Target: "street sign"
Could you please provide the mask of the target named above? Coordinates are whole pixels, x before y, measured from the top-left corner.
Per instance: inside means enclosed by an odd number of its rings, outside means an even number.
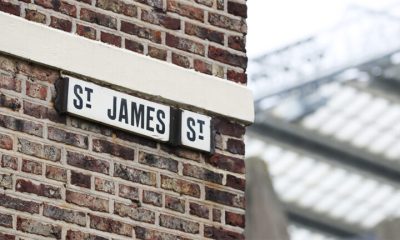
[[[211,117],[204,115],[185,110],[183,110],[181,114],[181,143],[182,145],[209,152],[211,151]]]

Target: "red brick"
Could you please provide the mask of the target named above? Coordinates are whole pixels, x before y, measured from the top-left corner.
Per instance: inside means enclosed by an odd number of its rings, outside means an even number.
[[[68,20],[64,19],[58,18],[51,16],[51,20],[50,25],[52,27],[63,31],[70,32],[72,31],[72,22]]]
[[[228,174],[227,176],[226,185],[227,186],[240,190],[245,191],[246,180],[241,178],[236,177],[232,175]]]
[[[68,151],[67,154],[67,162],[69,165],[84,169],[86,170],[107,174],[109,173],[109,169],[110,167],[108,162],[103,160],[98,159],[90,156]]]
[[[85,188],[91,188],[91,177],[92,176],[81,173],[73,171],[71,171],[71,184],[74,185]]]
[[[101,32],[100,39],[102,42],[113,45],[119,47],[121,47],[121,37],[110,33],[105,32]]]
[[[199,233],[199,223],[182,219],[177,217],[161,214],[160,217],[160,226],[188,233],[196,234]]]
[[[143,184],[153,186],[157,185],[156,184],[156,174],[154,173],[141,170],[133,168],[117,163],[115,163],[114,166],[114,177],[118,177],[125,180],[129,181]]]
[[[0,126],[5,128],[30,134],[35,136],[42,137],[43,135],[43,125],[35,122],[17,118],[10,116],[0,114]]]
[[[234,154],[238,154],[243,155],[245,154],[245,145],[243,141],[244,140],[232,139],[231,138],[227,140],[227,143],[226,150]]]
[[[208,20],[210,24],[221,28],[230,30],[242,33],[247,33],[247,26],[245,20],[242,19],[240,20],[228,17],[227,16],[216,13],[209,12],[209,16]]]
[[[238,83],[246,84],[247,82],[247,74],[244,72],[237,72],[233,70],[228,70],[227,73],[227,77],[228,79]]]
[[[149,223],[155,223],[155,213],[152,211],[139,207],[135,204],[126,205],[121,203],[115,202],[114,207],[114,213],[122,217],[127,217],[136,221],[144,222]]]
[[[67,173],[66,169],[61,168],[59,167],[48,165],[46,167],[46,174],[45,174],[47,178],[54,180],[59,181],[66,183],[67,181]]]
[[[42,163],[41,163],[34,161],[23,159],[22,162],[22,169],[21,169],[23,172],[30,173],[37,175],[41,175],[42,173]]]
[[[63,115],[58,114],[55,110],[56,109],[45,107],[47,106],[40,105],[26,101],[25,102],[24,100],[23,105],[24,114],[26,114],[39,119],[48,119],[54,122],[61,123],[66,123],[66,117]]]
[[[148,46],[148,55],[154,58],[161,59],[159,60],[164,60],[164,62],[167,58],[167,51],[163,49],[155,48],[157,47]]]
[[[162,188],[167,190],[171,190],[178,193],[195,197],[200,197],[200,189],[199,185],[185,181],[185,180],[173,178],[163,175],[161,175],[161,186]]]
[[[109,212],[109,201],[105,199],[95,197],[91,195],[86,194],[72,191],[67,189],[66,194],[66,202],[74,204],[79,206],[88,208],[94,211],[107,212]]]
[[[4,12],[18,16],[20,15],[20,9],[19,5],[15,5],[11,3],[6,0],[0,0],[0,11]]]
[[[185,33],[189,35],[192,35],[198,37],[202,39],[206,39],[210,41],[218,43],[223,45],[224,41],[224,34],[220,32],[209,29],[205,27],[203,27],[187,22],[185,24]]]
[[[178,30],[181,29],[181,20],[177,18],[164,14],[166,13],[153,12],[147,11],[143,9],[141,14],[141,18],[143,21],[162,26],[168,29],[174,30]]]
[[[135,231],[135,234],[137,239],[150,240],[174,240],[178,239],[181,240],[189,240],[191,239],[185,238],[184,238],[181,236],[177,236],[167,233],[157,231],[138,226],[136,226],[134,227]]]
[[[228,46],[231,48],[235,49],[239,51],[246,52],[245,39],[244,37],[238,36],[229,36],[228,39]]]
[[[11,150],[13,147],[13,141],[11,137],[7,135],[1,134],[0,135],[0,148],[8,150]]]
[[[113,181],[109,181],[104,179],[98,178],[96,176],[95,181],[95,190],[111,194],[115,194],[115,185]]]
[[[132,51],[143,54],[144,52],[144,48],[143,44],[140,43],[132,40],[126,39],[125,40],[125,48]]]
[[[156,148],[157,146],[157,142],[153,140],[147,138],[141,137],[137,135],[124,131],[118,130],[114,130],[115,136],[120,139],[126,141],[133,143],[135,143],[149,147]],[[104,133],[103,135],[105,135]]]
[[[206,158],[206,163],[207,163],[215,167],[232,172],[244,174],[245,172],[245,163],[243,159],[236,158],[228,156],[223,155],[216,153]]]
[[[190,213],[192,215],[194,215],[203,218],[208,219],[209,217],[209,208],[207,206],[191,202],[189,205]]]
[[[161,32],[156,30],[154,30],[141,26],[131,23],[125,21],[121,21],[121,31],[126,33],[129,34],[137,36],[141,38],[147,39],[156,43],[161,43]]]
[[[161,149],[166,152],[170,154],[172,154],[182,158],[188,159],[199,162],[201,159],[202,154],[196,151],[191,150],[183,148],[176,147],[172,147],[165,145],[161,145]]]
[[[7,208],[12,209],[23,212],[32,213],[39,213],[39,208],[40,204],[35,202],[22,200],[23,199],[8,196],[4,194],[0,194],[0,206]]]
[[[170,158],[158,156],[153,154],[147,153],[140,151],[139,154],[139,163],[140,163],[154,167],[171,171],[177,173],[178,171],[178,163],[177,161]]]
[[[196,54],[203,56],[205,53],[205,48],[203,44],[187,39],[175,36],[171,34],[167,33],[166,36],[166,45],[172,47],[188,52]]]
[[[100,139],[93,139],[93,151],[98,152],[110,154],[127,160],[134,160],[135,152],[135,150],[131,148],[118,144],[108,141]]]
[[[163,0],[134,0],[137,2],[148,5],[152,7],[158,11],[159,11],[163,10],[164,6],[163,4]]]
[[[46,23],[46,15],[40,12],[35,10],[25,9],[25,18],[31,21],[32,21],[44,24]]]
[[[81,226],[85,226],[86,224],[86,214],[82,212],[76,211],[71,210],[54,206],[47,204],[45,204],[43,208],[43,216],[48,217],[55,220],[58,220],[70,223],[76,224]]]
[[[244,69],[248,68],[247,67],[247,57],[238,55],[233,53],[231,53],[223,49],[212,46],[209,46],[208,55],[210,58],[220,62],[234,66],[240,67]]]
[[[130,225],[119,221],[113,220],[109,218],[105,218],[98,216],[97,216],[90,214],[90,227],[98,230],[117,234],[131,237],[132,235],[133,227]]]
[[[225,220],[226,224],[234,226],[239,226],[237,227],[245,228],[245,216],[242,214],[235,213],[227,211],[225,213]]]
[[[247,5],[245,4],[240,3],[231,1],[228,1],[228,13],[245,18],[247,18]]]
[[[222,181],[223,175],[219,173],[214,172],[205,168],[189,164],[184,164],[183,167],[183,174],[184,176],[188,176],[203,180],[208,181],[213,183],[222,184]]]
[[[17,70],[17,65],[16,61],[12,58],[8,56],[4,55],[0,55],[0,69],[1,69],[11,74],[12,76]]]
[[[165,195],[165,208],[166,208],[182,213],[186,212],[185,211],[185,201],[186,200],[182,199],[167,195]]]
[[[96,2],[96,6],[103,9],[111,11],[131,17],[136,17],[137,15],[137,7],[131,4],[127,4],[124,2],[120,0],[97,0]]]
[[[43,85],[43,84],[27,81],[26,82],[26,94],[31,97],[36,98],[43,100],[45,100],[47,97],[47,86]]]
[[[234,207],[243,208],[244,210],[244,197],[228,192],[212,188],[206,186],[205,190],[206,194],[206,200],[225,205]]]
[[[21,81],[11,76],[5,75],[0,74],[0,89],[4,89],[11,90],[18,92],[21,92]]]
[[[0,94],[0,107],[3,107],[8,108],[14,111],[18,111],[21,107],[21,103],[19,99],[17,98],[8,96],[1,93]]]
[[[55,11],[65,14],[72,17],[76,17],[77,13],[76,7],[64,1],[55,0],[57,1],[51,0],[35,0],[35,4],[36,4],[45,8],[52,9]]]
[[[43,236],[48,237],[56,238],[57,239],[61,239],[61,233],[62,229],[60,226],[49,224],[44,223],[40,221],[37,221],[32,219],[28,219],[20,217],[18,217],[17,220],[17,230],[23,231],[24,232]]]
[[[35,80],[42,81],[50,83],[54,83],[57,79],[59,79],[60,75],[58,71],[42,66],[30,63],[29,62],[19,61],[17,65],[18,71],[20,73],[27,76],[30,80],[35,81]]]
[[[96,124],[92,122],[86,121],[82,119],[78,118],[73,118],[75,117],[70,116],[70,122],[72,127],[78,128],[83,130],[92,132],[107,136],[111,136],[113,132],[114,131],[110,128],[103,125]]]
[[[22,153],[44,159],[52,161],[60,161],[61,155],[61,150],[58,148],[54,146],[44,144],[32,141],[25,139],[19,138],[18,141],[18,151]]]
[[[207,226],[207,224],[204,228],[204,235],[205,237],[219,240],[243,240],[245,239],[244,235],[240,233],[234,232],[224,229],[220,227],[212,226]]]
[[[13,220],[12,215],[4,214],[0,213],[0,226],[8,228],[12,228],[13,226]],[[2,239],[1,236],[0,234],[0,239]]]
[[[82,8],[80,12],[80,18],[81,20],[97,24],[103,26],[113,29],[117,29],[117,19],[113,17],[100,13],[84,8]]]
[[[40,183],[35,183],[29,180],[21,179],[17,179],[16,184],[16,191],[35,194],[39,196],[47,197],[48,198],[61,199],[61,189],[58,187]]]
[[[204,20],[204,12],[201,8],[197,8],[193,6],[186,4],[185,4],[180,1],[172,0],[168,0],[167,3],[167,10],[178,14],[189,18],[197,20],[203,22]]]
[[[96,39],[96,30],[94,28],[87,26],[79,24],[77,24],[76,27],[76,33],[81,36],[94,40]]]
[[[203,73],[210,75],[212,74],[212,65],[205,62],[201,60],[195,59],[194,62],[194,68],[195,70],[200,72]]]
[[[181,55],[178,54],[173,52],[172,55],[172,63],[185,68],[190,68],[190,59],[188,57]]]
[[[78,0],[76,1],[82,2],[87,4],[91,4],[93,0]]]
[[[69,230],[67,231],[66,240],[108,240],[108,238],[101,237],[96,235],[94,235],[87,233],[81,232],[79,231]]]
[[[162,206],[162,194],[156,192],[144,190],[143,193],[143,203],[149,204],[160,207]]]
[[[66,131],[62,129],[49,126],[48,129],[48,139],[59,142],[66,143],[64,144],[75,146],[81,148],[87,149],[88,147],[88,138],[87,136],[68,131]]]
[[[119,195],[120,197],[129,199],[133,201],[138,201],[139,199],[139,192],[137,188],[135,187],[125,185],[121,184],[119,184]]]
[[[212,7],[214,2],[213,0],[195,0],[195,2],[209,7]]]
[[[15,240],[16,239],[15,236],[7,234],[0,233],[0,239],[3,240]]]
[[[12,175],[10,174],[0,174],[0,188],[8,189],[12,189],[13,185]]]
[[[240,138],[241,137],[245,134],[245,128],[244,126],[237,123],[231,122],[224,118],[220,118],[216,117],[211,121],[213,121],[212,126],[213,124],[213,127],[217,132],[222,134]]]
[[[8,155],[4,155],[3,153],[1,160],[1,167],[4,168],[8,168],[13,170],[17,170],[18,168],[18,159],[15,157]]]

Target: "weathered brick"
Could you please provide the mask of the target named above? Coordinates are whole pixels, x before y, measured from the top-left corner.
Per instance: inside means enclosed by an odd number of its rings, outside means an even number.
[[[54,83],[60,76],[59,72],[55,70],[29,62],[22,61],[18,61],[17,68],[18,68],[18,72],[24,74],[22,75],[26,75],[29,79],[34,81],[37,80],[46,82],[50,83]]]
[[[111,194],[114,194],[115,192],[115,185],[113,181],[111,181],[103,179],[96,177],[95,180],[95,190]]]
[[[213,0],[195,0],[195,2],[209,7],[212,7],[214,2]]]
[[[108,238],[106,238],[91,234],[82,232],[80,231],[69,230],[67,231],[66,240],[108,240]]]
[[[158,147],[157,146],[157,142],[153,140],[143,137],[130,133],[125,131],[119,130],[114,130],[115,136],[120,139],[126,141],[154,148]],[[104,133],[103,135],[105,135]]]
[[[59,161],[61,157],[61,150],[58,148],[54,146],[39,143],[31,141],[26,139],[18,138],[18,151],[22,153],[44,159],[52,161]]]
[[[225,3],[224,5],[225,0],[217,0],[217,9],[220,10],[224,10],[225,8]]]
[[[245,18],[247,18],[247,5],[245,4],[240,3],[231,1],[228,1],[228,13]]]
[[[3,153],[1,160],[1,167],[3,168],[7,168],[15,170],[19,169],[18,168],[18,159],[15,157],[8,155],[4,155]]]
[[[167,3],[167,10],[178,14],[189,18],[197,20],[203,22],[204,20],[204,11],[200,8],[195,7],[184,3],[181,1],[172,0],[168,0]]]
[[[95,133],[99,133],[99,134],[107,136],[111,136],[113,132],[113,130],[108,127],[90,122],[82,119],[71,117],[70,116],[71,126],[77,128],[87,131],[89,131]]]
[[[8,196],[4,194],[0,194],[0,206],[16,210],[23,212],[34,213],[39,213],[39,203],[34,202],[30,201],[26,201],[19,198],[13,197]]]
[[[230,138],[229,140],[228,138],[226,145],[227,143],[227,151],[232,152],[230,153],[244,155],[245,153],[245,145],[243,140],[239,140]]]
[[[0,74],[0,89],[3,89],[12,90],[16,92],[21,92],[21,82],[20,80],[15,78],[16,77]]]
[[[119,221],[113,220],[109,218],[105,218],[98,216],[97,216],[90,214],[90,227],[98,230],[117,234],[131,237],[132,235],[133,227],[130,225]]]
[[[163,175],[161,177],[161,186],[163,189],[170,190],[182,194],[196,197],[200,197],[200,189],[199,185],[180,179],[173,178]]]
[[[166,60],[167,58],[167,52],[166,50],[157,48],[152,46],[148,46],[148,55],[154,58],[156,58],[162,60]]]
[[[215,26],[235,31],[242,33],[247,33],[247,27],[246,22],[242,19],[238,20],[238,19],[231,18],[221,14],[209,12],[209,17],[208,19],[209,23]]]
[[[3,107],[8,108],[14,111],[18,111],[21,107],[21,103],[19,99],[15,97],[11,97],[4,94],[0,93],[0,107]]]
[[[194,62],[194,68],[195,70],[200,72],[203,73],[210,75],[212,74],[212,65],[205,62],[201,60],[197,59],[195,59]]]
[[[114,207],[114,213],[122,217],[128,217],[136,221],[139,221],[149,223],[155,223],[155,213],[152,211],[145,209],[139,207],[135,204],[126,205],[121,203],[115,202]]]
[[[35,0],[35,4],[39,5],[45,8],[52,9],[56,11],[67,15],[72,17],[76,17],[77,13],[76,6],[70,4],[64,1],[54,0]]]
[[[139,163],[162,169],[165,169],[175,173],[178,172],[178,163],[177,161],[170,158],[159,156],[153,154],[140,151],[139,154]]]
[[[131,148],[118,144],[108,141],[100,139],[93,139],[93,151],[97,152],[106,153],[125,159],[130,160],[134,160],[135,152],[135,150]]]
[[[238,55],[233,53],[231,53],[223,49],[212,46],[209,46],[208,55],[210,58],[220,62],[234,66],[240,67],[244,69],[248,68],[247,67],[247,57]]]
[[[175,36],[167,32],[166,37],[166,45],[172,47],[188,52],[204,56],[205,52],[205,48],[203,44],[187,39],[181,37]]]
[[[125,40],[125,48],[132,51],[143,54],[144,52],[144,48],[143,44],[140,43],[132,40],[126,39]]]
[[[12,175],[10,174],[0,174],[0,188],[8,189],[12,189],[13,185]]]
[[[242,234],[224,229],[220,227],[212,226],[207,226],[207,224],[204,228],[204,236],[210,238],[220,240],[243,240],[245,239],[243,234]]]
[[[16,239],[14,235],[7,234],[1,233],[0,234],[0,239],[3,240],[14,240]]]
[[[241,228],[245,228],[245,218],[244,214],[240,214],[227,211],[225,213],[225,222],[229,225],[241,227]]]
[[[223,118],[214,117],[212,121],[213,121],[212,125],[217,132],[218,133],[235,137],[242,137],[245,133],[245,127],[239,124],[232,122],[229,121]]]
[[[139,199],[139,193],[138,188],[121,184],[119,184],[119,195],[120,197],[129,199],[133,201],[138,201]]]
[[[17,70],[16,61],[12,58],[8,56],[4,55],[0,55],[0,69],[1,69],[12,74],[14,74]]]
[[[211,201],[225,205],[230,206],[242,208],[244,208],[244,197],[239,195],[234,194],[229,192],[223,191],[217,189],[211,188],[206,186],[205,190],[206,196],[206,200]]]
[[[9,129],[22,132],[41,137],[43,136],[43,125],[32,121],[26,120],[21,119],[10,116],[0,114],[0,127],[8,128]]]
[[[57,239],[61,239],[61,233],[62,229],[60,226],[49,224],[44,223],[40,221],[35,221],[37,220],[23,218],[18,216],[17,221],[17,230],[18,230],[29,233],[43,236],[48,237],[56,238]]]
[[[217,209],[214,208],[212,212],[212,220],[215,222],[221,222],[222,213],[221,210]]]
[[[98,159],[90,156],[68,151],[67,154],[67,163],[70,165],[87,170],[92,171],[98,172],[100,173],[107,174],[109,173],[109,169],[110,167],[108,162],[103,160]]]
[[[199,204],[192,202],[190,202],[189,207],[191,216],[192,215],[194,215],[203,218],[208,219],[209,217],[209,212],[210,212],[208,207],[204,205]]]
[[[91,188],[91,177],[92,176],[81,173],[73,171],[71,171],[71,184],[74,185],[85,188]]]
[[[245,38],[241,36],[229,36],[228,39],[228,46],[231,48],[235,49],[239,51],[246,52],[245,43]]]
[[[170,154],[172,154],[182,158],[193,160],[199,162],[201,159],[202,154],[196,151],[191,150],[183,148],[176,147],[172,147],[165,145],[161,145],[161,149],[166,152]]]
[[[245,163],[243,159],[236,158],[216,153],[206,158],[206,163],[218,168],[221,169],[237,173],[245,174]]]
[[[84,8],[83,7],[80,11],[80,18],[81,20],[97,24],[103,26],[113,29],[117,29],[117,19],[113,17],[100,13]]]
[[[105,43],[113,45],[119,47],[121,47],[121,40],[122,42],[121,36],[120,36],[105,32],[101,32],[100,36],[100,40]]]
[[[227,76],[228,80],[230,80],[239,83],[246,84],[247,82],[247,74],[244,72],[239,72],[232,70],[229,69],[227,72]],[[240,130],[241,128],[239,124],[238,125],[237,129]],[[243,127],[242,127],[243,129],[245,128]]]
[[[114,163],[114,177],[118,177],[122,179],[147,185],[154,186],[156,185],[156,174],[152,172],[148,172],[146,171],[133,168],[132,168],[118,163]]]
[[[18,5],[13,4],[10,2],[6,0],[0,0],[0,11],[5,12],[18,16],[20,15],[20,6]]]
[[[131,4],[128,4],[120,0],[97,0],[96,2],[96,6],[103,9],[111,11],[131,17],[136,17],[137,15],[137,7]]]
[[[245,188],[246,180],[241,178],[236,177],[232,175],[228,174],[227,176],[226,185],[227,186],[240,190],[245,191]]]
[[[12,215],[4,214],[0,213],[0,226],[8,228],[12,228],[13,226],[13,220]],[[1,236],[0,234],[0,239],[2,239]]]
[[[94,28],[87,26],[79,24],[77,24],[76,27],[76,33],[81,36],[91,39],[96,39],[96,30]]]
[[[30,160],[24,159],[22,161],[22,169],[21,169],[23,172],[30,173],[37,175],[41,175],[42,173],[42,163]]]
[[[155,12],[147,11],[143,9],[141,14],[141,18],[143,21],[162,26],[168,29],[174,30],[178,30],[181,29],[181,23],[180,19],[170,16],[164,13]]]
[[[167,195],[165,195],[165,207],[172,210],[183,213],[185,212],[185,200],[171,196]]]
[[[57,29],[68,32],[71,32],[72,30],[72,22],[68,20],[54,17],[55,16],[51,16],[50,26]]]
[[[154,30],[141,26],[131,23],[125,21],[121,21],[121,31],[132,35],[138,36],[138,37],[147,39],[156,43],[161,43],[161,32],[156,30]]]
[[[88,137],[85,135],[80,134],[68,131],[62,129],[49,126],[48,129],[48,139],[74,146],[81,148],[87,149],[88,147]]]
[[[0,134],[0,148],[8,150],[11,150],[13,147],[13,141],[11,137],[7,135],[3,134]]]
[[[77,0],[78,2],[82,2],[87,4],[91,4],[93,0]]]
[[[69,203],[75,204],[79,206],[88,208],[95,211],[108,212],[109,210],[109,201],[105,199],[95,197],[91,195],[72,191],[67,189],[66,194],[66,201]]]
[[[211,182],[215,183],[222,184],[222,181],[223,175],[201,167],[189,164],[184,164],[183,167],[183,175],[192,177]]]
[[[195,234],[199,233],[199,223],[194,222],[182,219],[177,217],[161,214],[160,217],[160,226],[177,230],[184,232]]]
[[[183,240],[189,240],[189,239],[181,237],[182,236],[177,236],[167,233],[157,231],[138,226],[136,226],[134,227],[135,231],[135,234],[137,239],[148,240],[178,240],[176,239]]]
[[[159,11],[163,10],[164,6],[163,4],[163,0],[134,0],[137,2],[148,5],[154,8]]]
[[[207,39],[207,40],[221,44],[225,43],[224,42],[224,34],[220,32],[209,29],[205,27],[203,27],[187,22],[185,24],[185,33],[189,35],[192,35],[198,37],[202,39]]]
[[[24,113],[25,114],[32,116],[39,119],[48,119],[54,122],[61,123],[66,123],[66,117],[63,115],[58,114],[55,110],[56,109],[45,107],[47,106],[40,105],[26,101],[23,101],[23,105]]]
[[[30,193],[49,198],[60,199],[61,199],[61,188],[41,183],[35,183],[29,180],[21,179],[17,179],[16,184],[16,191]]]
[[[156,192],[144,190],[143,193],[143,203],[151,204],[155,206],[161,207],[162,205],[162,194]]]
[[[52,179],[58,181],[65,182],[63,183],[67,182],[67,173],[66,169],[54,166],[48,165],[46,167],[46,172],[45,174],[47,178]]]
[[[46,15],[36,10],[26,9],[25,10],[25,18],[31,21],[32,21],[44,24],[46,23]]]
[[[53,219],[56,220],[64,221],[70,223],[76,224],[81,226],[85,226],[86,224],[86,214],[82,212],[76,211],[71,210],[47,204],[45,204],[43,208],[43,216],[45,216]]]
[[[172,55],[172,63],[185,68],[190,68],[191,65],[190,60],[188,57],[178,54],[173,52]]]

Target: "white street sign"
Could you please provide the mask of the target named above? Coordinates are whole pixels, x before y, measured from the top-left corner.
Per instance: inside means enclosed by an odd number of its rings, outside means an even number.
[[[209,152],[211,151],[211,117],[204,115],[185,110],[183,110],[181,116],[181,144],[185,146]]]

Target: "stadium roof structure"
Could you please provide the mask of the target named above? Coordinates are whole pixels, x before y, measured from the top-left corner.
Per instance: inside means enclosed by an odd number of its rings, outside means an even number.
[[[268,164],[274,188],[282,203],[290,221],[289,231],[293,240],[303,240],[316,239],[320,240],[351,239],[371,230],[381,221],[390,218],[400,217],[400,34],[400,4],[387,9],[376,11],[356,7],[349,11],[349,16],[338,26],[320,34],[275,52],[267,54],[252,60],[249,66],[250,84],[255,96],[256,122],[249,130],[247,141],[247,155],[264,159]]]

